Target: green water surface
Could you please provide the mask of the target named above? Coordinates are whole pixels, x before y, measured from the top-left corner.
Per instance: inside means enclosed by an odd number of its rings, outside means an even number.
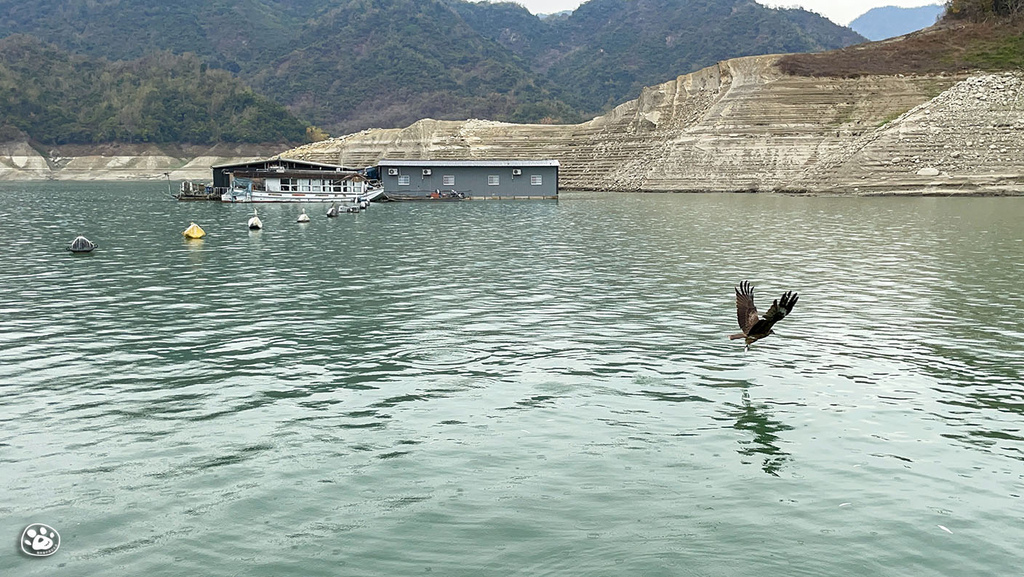
[[[264,231],[246,230],[252,206],[169,200],[165,183],[7,183],[0,186],[0,221],[6,237],[0,260],[0,532],[10,545],[0,556],[0,574],[24,576],[407,576],[565,576],[1018,575],[1024,565],[1024,313],[1024,201],[1010,198],[805,198],[763,195],[658,195],[563,193],[559,201],[382,204],[330,220],[313,204],[310,224],[297,225],[298,205],[260,206]],[[787,289],[801,294],[796,310],[748,352],[726,336],[737,331],[733,286],[751,280],[761,310]],[[18,553],[18,534],[35,521],[60,531],[60,551],[41,560]],[[80,233],[100,246],[84,257],[63,250]],[[209,236],[187,242],[180,233],[194,220]]]

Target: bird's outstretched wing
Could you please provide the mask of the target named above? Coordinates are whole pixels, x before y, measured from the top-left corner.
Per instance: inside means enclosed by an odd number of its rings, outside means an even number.
[[[788,291],[782,295],[780,299],[775,300],[765,315],[763,319],[757,321],[746,332],[757,334],[766,334],[776,322],[780,321],[791,312],[798,299],[798,294]]]
[[[754,325],[759,322],[759,317],[758,312],[753,300],[753,289],[748,281],[742,281],[736,291],[737,320],[740,327],[744,334],[747,334]]]

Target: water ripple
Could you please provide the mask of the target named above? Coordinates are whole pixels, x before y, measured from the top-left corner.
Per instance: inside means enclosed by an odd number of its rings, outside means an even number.
[[[942,575],[952,565],[974,574],[1006,574],[1015,568],[1021,521],[1011,512],[1024,493],[1024,405],[1018,277],[1024,260],[1021,205],[1013,199],[810,199],[756,195],[647,195],[565,194],[559,202],[383,204],[347,220],[322,218],[299,228],[293,206],[267,207],[261,234],[245,230],[245,206],[163,201],[160,185],[55,184],[0,189],[20,226],[0,265],[0,485],[9,497],[0,513],[13,526],[41,515],[56,518],[69,541],[67,568],[80,574],[130,575],[173,562],[194,574],[279,573],[372,575],[435,574],[613,575],[640,574],[821,574],[838,566],[909,575]],[[725,337],[736,330],[732,286],[751,279],[762,307],[785,289],[802,294],[795,313],[749,351]],[[78,233],[98,242],[101,248],[83,259],[64,254],[63,246]],[[184,243],[179,232],[193,220],[210,233],[201,243]]]

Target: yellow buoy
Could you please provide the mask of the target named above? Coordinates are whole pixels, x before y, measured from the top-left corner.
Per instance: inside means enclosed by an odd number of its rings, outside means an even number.
[[[184,230],[182,234],[187,238],[192,239],[198,239],[204,237],[206,233],[203,229],[193,222],[186,230]]]

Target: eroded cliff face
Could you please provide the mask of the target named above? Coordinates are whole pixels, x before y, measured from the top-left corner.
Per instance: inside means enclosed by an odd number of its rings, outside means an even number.
[[[1024,194],[1024,76],[1017,74],[962,76],[872,76],[857,78],[816,78],[782,75],[775,66],[779,56],[758,56],[731,60],[644,90],[638,99],[622,104],[608,114],[578,125],[519,125],[479,120],[453,121],[422,120],[406,128],[369,130],[285,151],[281,156],[355,167],[371,166],[383,159],[559,159],[561,190],[680,191],[762,191],[859,194]],[[4,151],[0,176],[15,174],[65,178],[110,178],[113,174],[143,177],[145,170],[112,170],[112,161],[73,159],[55,170],[54,163]],[[171,178],[209,180],[209,166],[241,159],[225,157],[178,159]],[[160,177],[167,168],[156,168],[150,175]]]
[[[77,145],[63,146],[40,151],[23,142],[0,143],[0,180],[130,180],[163,179],[167,173],[172,180],[210,181],[212,166],[272,156],[280,151],[279,147],[247,145],[189,146],[160,147],[152,145],[105,145],[91,146]]]
[[[890,194],[904,192],[934,194],[1024,194],[1024,76],[1011,74],[973,76],[959,82],[936,97],[915,107],[890,123],[849,140],[808,168],[791,183],[793,188],[848,193]]]
[[[940,76],[873,76],[854,79],[784,76],[775,67],[778,55],[733,59],[643,91],[639,98],[587,123],[571,126],[515,125],[475,120],[456,122],[424,120],[402,130],[371,130],[290,150],[284,156],[357,166],[371,165],[384,158],[476,159],[497,158],[553,158],[561,161],[560,188],[570,190],[675,191],[774,191],[819,193],[1024,194],[1024,97],[1020,75]]]

